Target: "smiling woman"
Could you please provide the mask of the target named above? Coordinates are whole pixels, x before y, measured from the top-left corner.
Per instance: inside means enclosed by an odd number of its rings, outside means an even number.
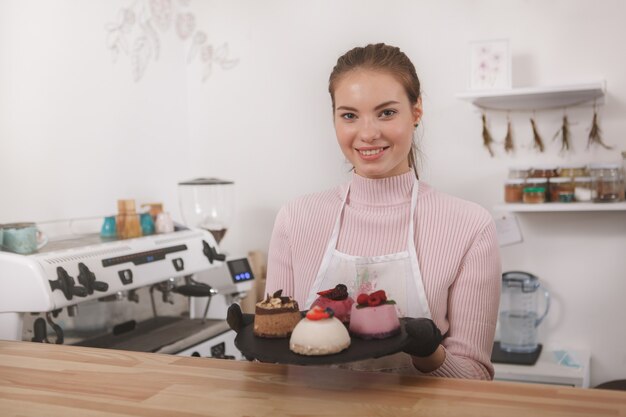
[[[422,116],[420,84],[413,64],[399,48],[383,44],[376,44],[352,49],[339,58],[330,76],[329,89],[333,106],[334,124],[339,147],[355,169],[350,183],[331,190],[298,198],[282,208],[276,219],[268,256],[267,293],[283,289],[283,293],[294,297],[301,306],[308,309],[321,291],[343,283],[352,297],[382,290],[394,301],[398,315],[404,317],[409,342],[400,353],[382,358],[349,364],[351,368],[428,374],[436,376],[487,379],[493,379],[493,367],[490,361],[500,295],[501,267],[494,222],[490,214],[480,206],[436,191],[418,178],[413,133]]]

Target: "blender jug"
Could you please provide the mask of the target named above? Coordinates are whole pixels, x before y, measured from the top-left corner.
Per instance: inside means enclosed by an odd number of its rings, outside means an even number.
[[[548,312],[550,304],[550,295],[540,284],[537,277],[525,272],[513,271],[504,273],[502,277],[502,287],[499,319],[500,323],[500,346],[502,350],[515,353],[528,353],[535,352],[539,346],[537,342],[537,328]],[[542,314],[538,313],[539,298],[545,299],[545,309]]]

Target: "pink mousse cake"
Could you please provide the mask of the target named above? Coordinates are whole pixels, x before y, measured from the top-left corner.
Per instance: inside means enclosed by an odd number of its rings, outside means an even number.
[[[400,323],[394,301],[387,299],[384,291],[380,290],[370,294],[360,294],[357,298],[357,303],[352,305],[349,332],[355,336],[364,339],[384,339],[399,334],[401,330]]]
[[[346,325],[350,320],[352,304],[354,304],[354,300],[350,297],[348,295],[347,287],[342,284],[338,284],[335,288],[318,292],[319,297],[312,303],[311,308],[318,306],[324,309],[329,308],[334,311],[334,316]]]

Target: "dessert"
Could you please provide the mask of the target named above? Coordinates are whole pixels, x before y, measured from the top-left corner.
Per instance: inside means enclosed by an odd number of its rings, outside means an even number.
[[[369,294],[360,294],[357,298],[357,302],[352,306],[349,330],[352,335],[364,339],[381,339],[390,337],[399,334],[401,330],[400,324],[394,300],[388,300],[384,290],[380,290]]]
[[[318,306],[323,309],[330,308],[334,311],[334,316],[342,322],[347,324],[350,320],[351,308],[355,301],[350,297],[348,295],[347,287],[342,284],[338,284],[335,288],[318,292],[319,297],[311,304],[311,308]]]
[[[282,290],[277,290],[271,297],[268,293],[266,299],[256,304],[254,322],[253,333],[255,336],[267,338],[281,338],[288,337],[296,325],[302,318],[299,310],[298,303],[291,297],[282,296]]]
[[[328,355],[340,352],[349,347],[351,341],[348,331],[342,322],[333,316],[333,311],[329,308],[324,309],[318,306],[315,306],[307,312],[306,317],[299,322],[293,331],[290,340],[290,349],[297,354],[311,356]]]

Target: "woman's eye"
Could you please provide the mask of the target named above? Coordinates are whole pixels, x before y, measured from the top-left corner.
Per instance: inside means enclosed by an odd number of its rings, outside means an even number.
[[[397,113],[395,110],[391,109],[386,109],[381,112],[381,116],[387,118],[392,116],[396,114]]]
[[[351,120],[356,118],[356,115],[353,113],[345,113],[341,115],[342,118],[347,120]]]

